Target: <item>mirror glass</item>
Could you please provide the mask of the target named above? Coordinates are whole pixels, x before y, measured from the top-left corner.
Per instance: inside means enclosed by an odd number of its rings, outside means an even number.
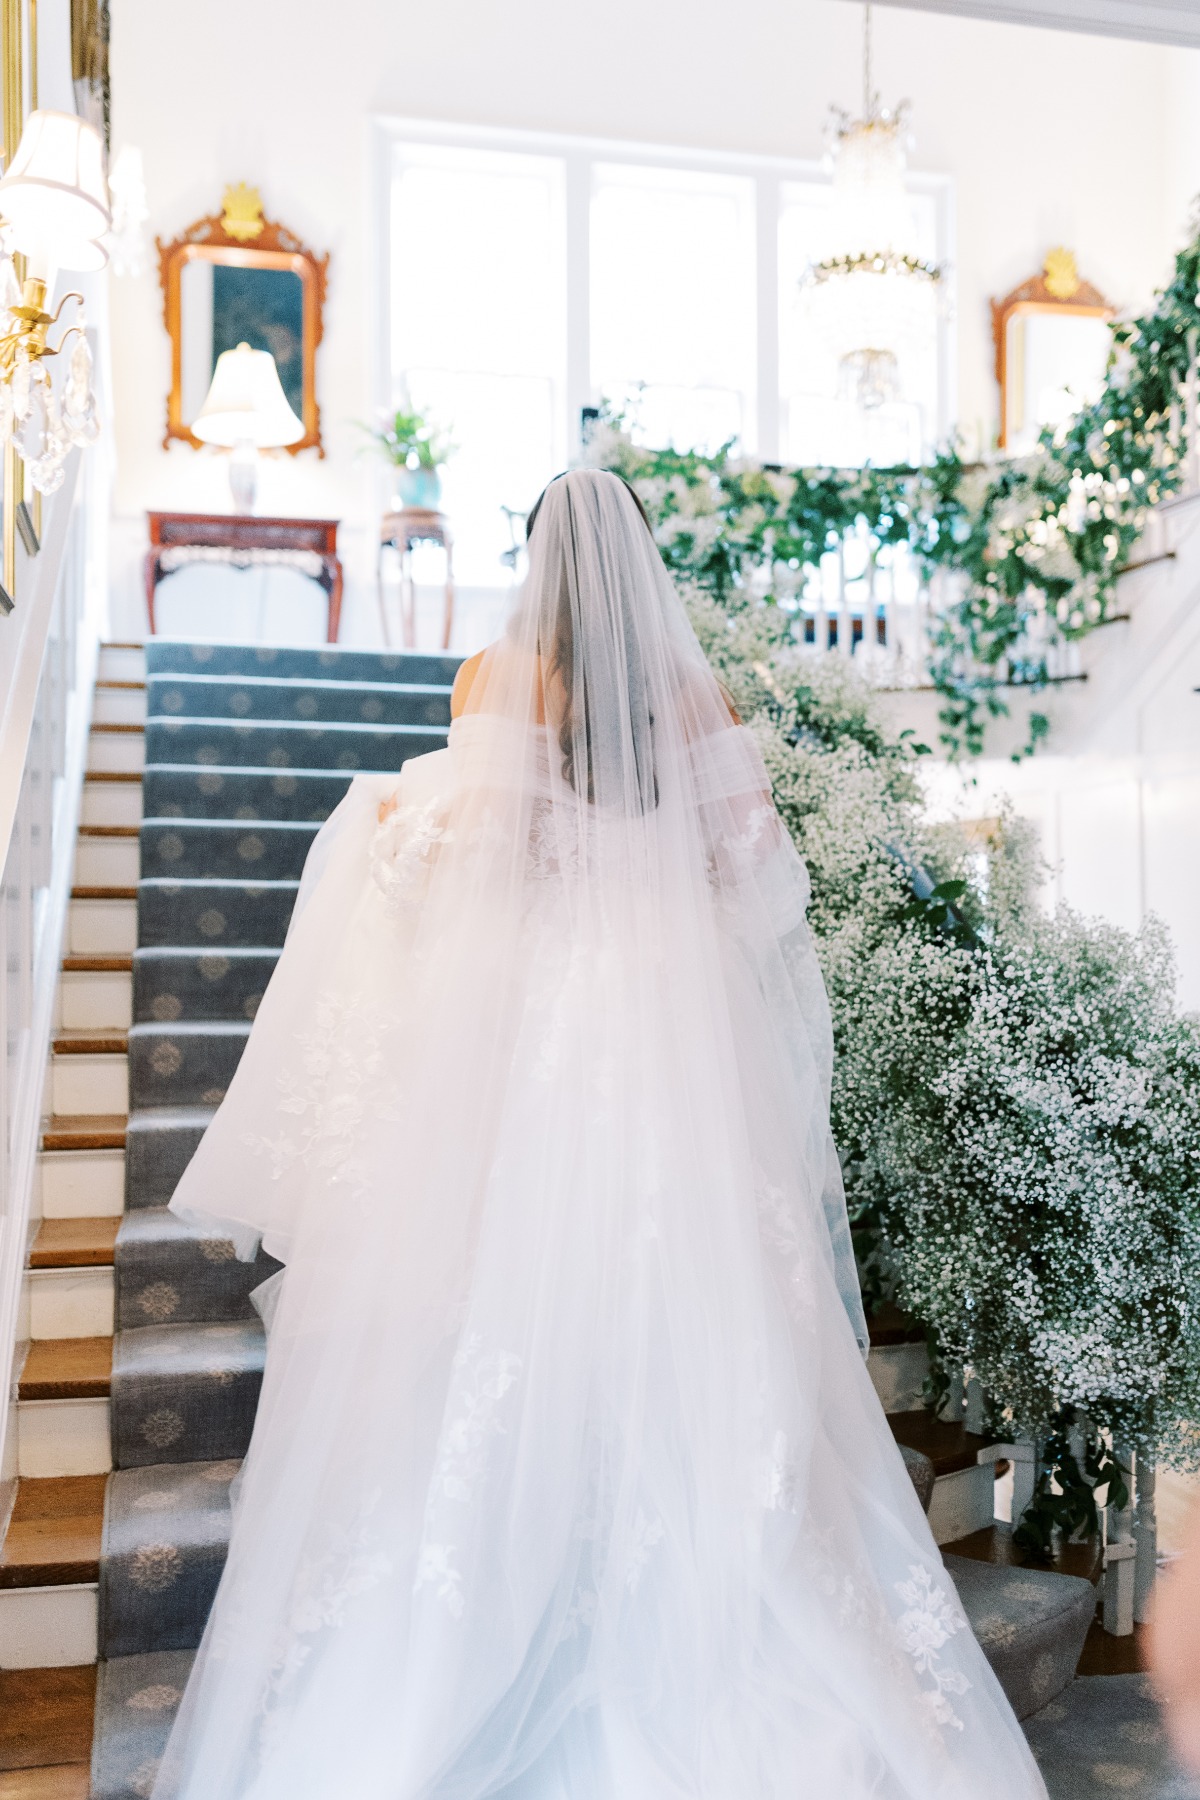
[[[1005,371],[1004,392],[1006,448],[1018,454],[1033,448],[1043,427],[1057,424],[1099,396],[1113,337],[1105,318],[1059,306],[1052,309],[1015,307],[1005,323]]]
[[[201,255],[190,258],[180,270],[181,423],[189,427],[203,405],[219,354],[242,343],[271,352],[288,402],[299,418],[305,418],[303,331],[304,284],[299,274],[289,268],[213,259]]]

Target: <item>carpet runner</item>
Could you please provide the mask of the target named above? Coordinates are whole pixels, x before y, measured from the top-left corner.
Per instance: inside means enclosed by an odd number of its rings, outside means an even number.
[[[281,947],[311,840],[359,770],[387,772],[446,741],[455,658],[248,646],[191,645],[160,640],[147,644],[147,713],[137,948],[133,961],[133,1023],[128,1040],[130,1104],[126,1149],[126,1208],[115,1251],[116,1327],[111,1394],[113,1474],[108,1486],[100,1567],[100,1674],[92,1780],[93,1800],[140,1800],[149,1790],[224,1563],[230,1523],[229,1488],[249,1442],[261,1380],[265,1339],[249,1295],[278,1266],[266,1256],[249,1265],[236,1261],[231,1243],[181,1223],[166,1205],[232,1077]]]

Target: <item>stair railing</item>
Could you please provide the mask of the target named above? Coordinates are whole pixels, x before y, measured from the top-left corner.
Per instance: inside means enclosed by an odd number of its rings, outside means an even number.
[[[0,1414],[0,1493],[16,1472],[14,1366],[22,1282],[26,1260],[58,973],[67,918],[101,623],[105,610],[104,525],[107,510],[104,457],[73,453],[62,487],[43,508],[41,543],[36,553],[19,552],[15,611],[0,623],[0,1212],[0,1371],[6,1403]]]

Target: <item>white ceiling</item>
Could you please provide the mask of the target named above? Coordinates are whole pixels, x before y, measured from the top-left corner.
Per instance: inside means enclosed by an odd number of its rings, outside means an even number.
[[[1040,26],[1200,48],[1200,0],[882,0],[883,4],[992,20],[1004,23]]]

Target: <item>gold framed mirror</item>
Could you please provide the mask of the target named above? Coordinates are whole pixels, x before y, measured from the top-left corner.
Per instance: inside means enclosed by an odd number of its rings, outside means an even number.
[[[1048,254],[1042,272],[1014,289],[1002,301],[991,301],[1000,399],[999,446],[1015,453],[1033,449],[1044,426],[1054,425],[1096,396],[1103,381],[1112,341],[1107,325],[1116,310],[1092,284],[1081,279],[1073,252],[1059,247]]]
[[[200,447],[191,425],[203,403],[219,354],[244,342],[273,354],[285,394],[305,428],[304,436],[287,448],[293,453],[314,447],[323,456],[316,386],[316,352],[321,340],[329,253],[318,256],[286,227],[265,217],[258,191],[243,184],[225,191],[221,213],[201,218],[170,243],[157,239],[165,323],[173,351],[164,448],[175,438]]]

